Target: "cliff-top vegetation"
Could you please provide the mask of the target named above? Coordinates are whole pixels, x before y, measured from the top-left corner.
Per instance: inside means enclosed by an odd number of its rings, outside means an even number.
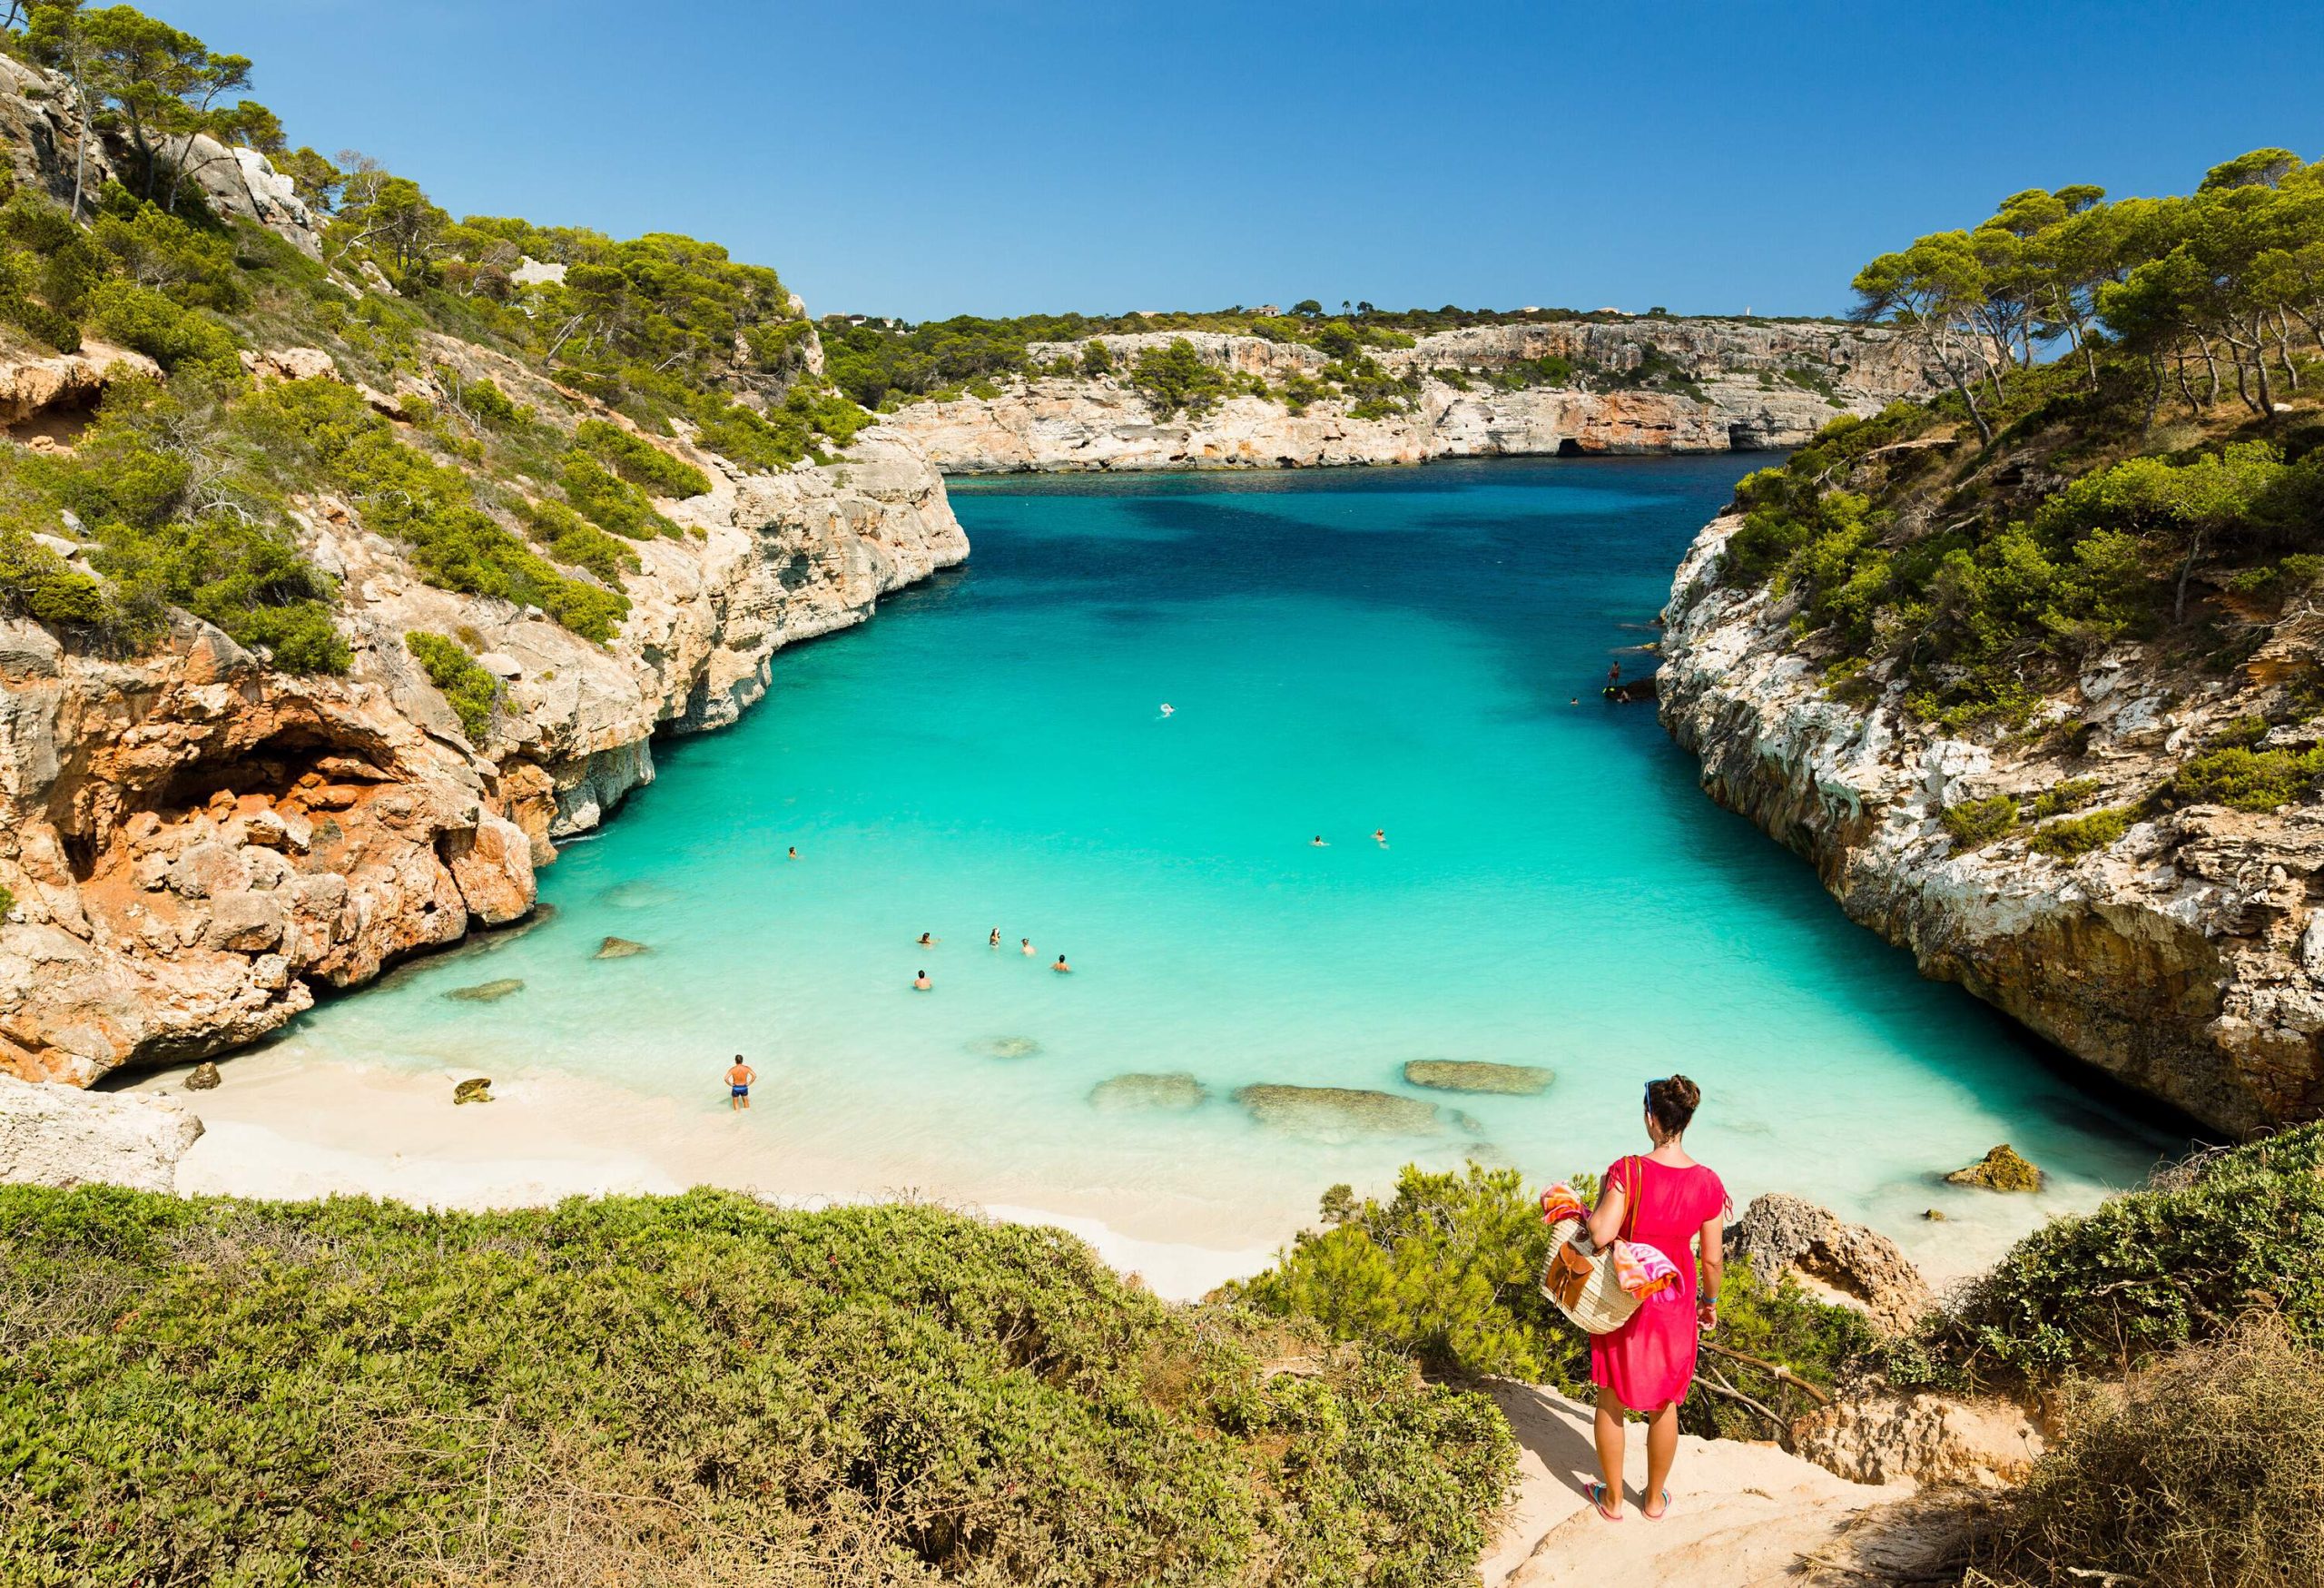
[[[2324,169],[2270,148],[2215,166],[2191,196],[2110,201],[2095,187],[2026,191],[1972,229],[1934,234],[1869,263],[1855,279],[1863,313],[1909,336],[1949,388],[1938,398],[1835,423],[1783,465],[1748,477],[1737,490],[1745,521],[1729,540],[1718,576],[1728,583],[1768,586],[1787,606],[1796,643],[1823,665],[1832,694],[1862,702],[1890,693],[1911,716],[1950,733],[2052,731],[2069,757],[2080,743],[2052,705],[2109,647],[2131,645],[2155,667],[2199,680],[2228,678],[2309,605],[2324,551]],[[2317,748],[2324,676],[2312,666],[2275,675],[2238,741],[2195,745],[2183,770],[2146,796],[2151,809],[2206,801],[2263,810],[2308,795],[2324,767]],[[2134,812],[2127,807],[2068,818],[2034,834],[2035,848],[2068,854],[2119,838]],[[2012,824],[1998,811],[1960,812],[1958,835],[1975,840]]]
[[[625,616],[636,543],[682,533],[655,500],[702,494],[712,483],[684,448],[719,454],[739,470],[776,470],[843,443],[872,418],[807,369],[814,331],[773,270],[734,261],[717,245],[668,233],[627,240],[508,218],[449,216],[415,182],[358,153],[287,148],[277,117],[244,97],[251,64],[133,8],[40,1],[11,10],[0,48],[49,74],[47,93],[72,122],[97,129],[30,179],[0,174],[0,355],[22,359],[114,346],[151,357],[161,378],[113,381],[92,423],[64,449],[0,445],[0,610],[32,616],[77,645],[129,655],[154,643],[176,609],[198,615],[290,671],[340,672],[350,663],[332,580],[301,551],[301,527],[325,498],[353,507],[366,528],[399,542],[428,583],[542,612],[590,640],[609,640]],[[320,259],[212,203],[207,180],[239,180],[232,147],[263,152],[292,180],[320,230]],[[285,384],[244,355],[285,348],[320,349],[330,370]]]
[[[1220,374],[1224,386],[1300,407],[1324,395],[1349,395],[1355,400],[1401,401],[1418,382],[1396,393],[1355,389],[1362,381],[1389,379],[1367,363],[1381,350],[1411,348],[1422,337],[1466,328],[1679,319],[1657,309],[1645,317],[1553,308],[1384,311],[1368,302],[1344,303],[1335,314],[1311,299],[1274,315],[1246,309],[1098,315],[1070,313],[990,319],[965,315],[921,324],[828,316],[820,324],[830,375],[840,390],[869,409],[889,410],[922,399],[997,395],[998,380],[1056,376],[1099,377],[1115,370],[1110,355],[1093,361],[1088,352],[1038,360],[1030,350],[1035,343],[1091,343],[1093,340],[1161,333],[1213,332],[1313,346],[1327,355],[1333,367],[1316,378],[1276,387]],[[1602,386],[1663,384],[1677,371],[1653,366],[1616,371],[1555,357],[1477,377],[1449,370],[1446,377],[1463,387],[1478,378],[1505,389],[1590,381]],[[1817,374],[1802,370],[1800,380],[1814,381]]]
[[[0,1579],[22,1584],[583,1583],[1454,1584],[1468,1582],[1515,1456],[1511,1435],[1488,1399],[1425,1383],[1397,1356],[1327,1349],[1315,1336],[1233,1308],[1172,1307],[1117,1277],[1071,1237],[907,1206],[785,1213],[730,1192],[586,1201],[510,1214],[429,1213],[353,1198],[292,1205],[12,1186],[0,1195]]]

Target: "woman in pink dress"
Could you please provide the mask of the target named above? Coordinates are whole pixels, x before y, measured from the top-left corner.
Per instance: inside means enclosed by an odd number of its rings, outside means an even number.
[[[1599,1205],[1589,1219],[1590,1236],[1601,1248],[1619,1238],[1656,1247],[1677,1267],[1682,1288],[1675,1295],[1649,1297],[1620,1328],[1591,1338],[1591,1379],[1597,1386],[1595,1439],[1603,1482],[1591,1485],[1591,1499],[1607,1521],[1621,1520],[1626,1415],[1634,1411],[1648,1418],[1648,1472],[1640,1505],[1647,1518],[1659,1519],[1669,1507],[1667,1480],[1676,1452],[1679,1408],[1695,1373],[1699,1332],[1715,1328],[1728,1195],[1716,1174],[1687,1155],[1681,1139],[1700,1100],[1699,1089],[1682,1075],[1647,1083],[1644,1126],[1654,1147],[1649,1155],[1622,1158],[1606,1170]],[[1699,1295],[1693,1244],[1700,1242],[1701,1287]]]

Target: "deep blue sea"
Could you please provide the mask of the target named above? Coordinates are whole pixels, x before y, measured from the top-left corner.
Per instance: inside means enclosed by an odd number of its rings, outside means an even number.
[[[659,746],[660,779],[542,875],[555,920],[479,959],[458,957],[317,1011],[293,1038],[303,1048],[376,1064],[490,1063],[581,1075],[679,1101],[726,1140],[742,1131],[774,1181],[807,1164],[842,1165],[858,1183],[1098,1214],[1146,1238],[1265,1245],[1296,1227],[1334,1181],[1380,1189],[1403,1163],[1511,1162],[1546,1180],[1635,1148],[1641,1082],[1684,1070],[1707,1097],[1690,1148],[1744,1198],[1790,1189],[1925,1246],[1928,1207],[1988,1242],[2140,1176],[2171,1142],[2089,1098],[2008,1023],[1844,918],[1805,863],[1709,801],[1647,705],[1609,707],[1596,694],[1612,660],[1638,672],[1675,562],[1748,463],[1717,459],[1502,461],[1404,469],[955,483],[954,503],[976,548],[969,565],[886,603],[874,623],[776,656],[769,697],[731,732]],[[1445,1105],[1433,1134],[1291,1133],[1257,1124],[1229,1094],[1257,1081],[1379,1089]],[[1422,1057],[1520,1061],[1557,1071],[1542,1097],[1459,1097],[1407,1089],[1400,1066]],[[2007,1139],[2055,1177],[2038,1199],[1951,1189],[1934,1179]],[[1092,1088],[1130,1071],[1190,1072],[1210,1096],[1183,1114],[1097,1110]],[[765,1077],[753,1114],[730,1119],[718,1071],[740,1050]],[[441,996],[480,977],[522,977],[525,991],[487,1005]],[[606,933],[649,943],[652,953],[609,962],[590,957]]]

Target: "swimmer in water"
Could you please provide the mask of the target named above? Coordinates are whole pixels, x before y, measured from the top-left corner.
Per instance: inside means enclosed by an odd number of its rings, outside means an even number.
[[[1161,704],[1159,708],[1161,715],[1167,717],[1174,715],[1174,707],[1167,702]]]
[[[1577,696],[1570,697],[1569,705],[1578,706],[1579,701]]]
[[[790,846],[787,850],[786,859],[795,861],[800,857],[796,846]]]
[[[1029,939],[1020,937],[1020,952],[1024,955],[1029,957],[1034,954],[1035,951]]]
[[[1384,829],[1376,829],[1373,834],[1374,841],[1382,847],[1385,847],[1385,839]]]
[[[1311,846],[1317,847],[1329,847],[1328,842],[1318,833],[1311,839]]]
[[[926,972],[922,969],[917,972],[912,985],[915,991],[931,991],[932,984]]]
[[[916,941],[917,945],[924,948],[935,946],[940,940],[934,939],[929,932],[923,932]]]
[[[1000,946],[1001,938],[997,926],[991,930],[989,939],[989,946],[995,949]]]
[[[1063,973],[1070,973],[1071,968],[1068,963],[1066,956],[1061,953],[1051,967],[1053,972]]]

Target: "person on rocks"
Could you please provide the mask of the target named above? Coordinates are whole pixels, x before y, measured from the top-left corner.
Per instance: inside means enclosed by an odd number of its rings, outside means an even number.
[[[932,983],[925,970],[921,969],[917,973],[912,984],[915,991],[926,991],[932,989]]]
[[[746,1110],[750,1107],[749,1089],[755,1080],[755,1072],[745,1063],[743,1056],[737,1054],[725,1076],[730,1088],[730,1111]]]
[[[1621,1327],[1591,1337],[1591,1379],[1596,1387],[1595,1439],[1602,1481],[1590,1485],[1591,1501],[1606,1521],[1621,1521],[1626,1416],[1636,1412],[1648,1419],[1646,1484],[1640,1492],[1642,1514],[1650,1520],[1664,1516],[1670,1502],[1667,1483],[1676,1452],[1679,1406],[1694,1377],[1700,1333],[1716,1328],[1718,1295],[1721,1285],[1723,1225],[1730,1203],[1718,1176],[1687,1155],[1681,1139],[1701,1100],[1699,1087],[1680,1074],[1646,1083],[1643,1123],[1653,1150],[1620,1159],[1606,1170],[1597,1208],[1588,1220],[1590,1239],[1602,1250],[1620,1238],[1653,1247],[1669,1256],[1680,1281],[1674,1293],[1646,1297]],[[1700,1285],[1690,1246],[1699,1241]]]

